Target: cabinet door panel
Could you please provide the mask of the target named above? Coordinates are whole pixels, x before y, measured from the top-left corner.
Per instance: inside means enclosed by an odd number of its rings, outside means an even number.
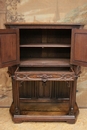
[[[73,64],[83,66],[87,66],[87,30],[79,29],[73,29],[72,32],[72,38],[71,53],[71,64]]]
[[[0,30],[0,67],[4,67],[11,66],[15,65],[19,63],[19,42],[18,37],[19,33],[18,30],[14,29],[3,29],[5,30]]]

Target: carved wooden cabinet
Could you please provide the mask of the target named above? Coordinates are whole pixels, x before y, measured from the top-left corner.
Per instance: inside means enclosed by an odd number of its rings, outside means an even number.
[[[10,108],[10,112],[12,116],[12,120],[16,123],[26,121],[65,121],[69,123],[75,123],[79,110],[76,101],[76,93],[77,79],[80,74],[80,66],[87,66],[87,30],[82,29],[83,25],[79,24],[40,24],[6,23],[5,25],[7,29],[0,30],[0,67],[4,67],[8,66],[8,72],[12,79],[12,84],[13,100],[12,104]]]

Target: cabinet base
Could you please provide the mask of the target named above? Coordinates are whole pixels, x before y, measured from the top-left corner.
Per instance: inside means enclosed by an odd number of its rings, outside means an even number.
[[[12,116],[12,120],[16,123],[27,122],[27,121],[32,122],[30,121],[34,122],[32,121],[39,122],[45,121],[48,122],[58,122],[56,121],[63,122],[61,121],[66,122],[73,124],[74,124],[76,120],[79,113],[79,110],[77,104],[75,104],[74,109],[74,114],[71,114],[70,116],[69,112],[70,114],[69,109],[69,102],[64,102],[62,103],[20,103],[20,113],[19,115],[13,114],[15,113],[14,104],[12,103],[10,110],[10,112]]]

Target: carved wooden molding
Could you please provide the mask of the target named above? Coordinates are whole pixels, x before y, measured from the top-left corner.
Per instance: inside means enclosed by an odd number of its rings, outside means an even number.
[[[65,73],[61,74],[29,74],[25,73],[27,74],[15,74],[15,79],[21,81],[21,80],[26,81],[26,80],[29,81],[27,80],[33,81],[31,80],[41,81],[45,82],[50,80],[59,81],[73,81],[77,76],[71,73],[72,74],[63,74]]]

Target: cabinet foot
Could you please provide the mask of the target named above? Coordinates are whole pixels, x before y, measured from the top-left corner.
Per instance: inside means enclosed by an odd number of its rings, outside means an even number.
[[[68,120],[67,123],[71,124],[75,124],[76,120],[74,119],[70,120]]]
[[[74,108],[70,108],[69,113],[69,115],[74,115]]]
[[[20,114],[20,110],[17,108],[15,108],[15,114],[18,115]]]
[[[18,123],[23,123],[23,121],[22,120],[18,120],[13,117],[12,120],[13,122],[17,124]]]

